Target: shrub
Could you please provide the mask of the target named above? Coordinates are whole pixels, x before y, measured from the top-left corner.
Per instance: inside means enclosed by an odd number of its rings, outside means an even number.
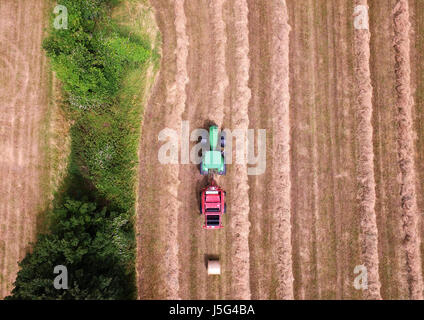
[[[150,48],[145,46],[133,37],[123,37],[107,14],[111,1],[105,0],[61,0],[57,3],[66,6],[68,10],[68,29],[52,29],[49,36],[44,40],[43,46],[51,60],[52,65],[69,96],[69,101],[73,106],[83,110],[102,105],[108,105],[118,92],[125,69],[146,62],[150,55]]]

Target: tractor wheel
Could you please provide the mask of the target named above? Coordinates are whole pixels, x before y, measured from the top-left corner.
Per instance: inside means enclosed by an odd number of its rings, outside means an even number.
[[[200,214],[203,214],[202,209],[202,194],[200,191],[199,196],[199,201],[200,199],[199,204],[199,210]]]
[[[224,166],[223,170],[218,172],[219,175],[226,175],[226,165],[224,162]]]
[[[222,132],[221,134],[221,147],[224,148],[225,146],[226,141],[225,140],[225,136]]]
[[[208,170],[204,171],[206,170],[203,170],[203,164],[201,161],[200,166],[200,174],[203,175],[208,175]]]

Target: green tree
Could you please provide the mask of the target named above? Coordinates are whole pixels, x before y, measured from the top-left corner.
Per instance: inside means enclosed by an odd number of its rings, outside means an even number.
[[[129,299],[134,297],[134,287],[127,285],[134,282],[134,270],[128,269],[129,261],[133,257],[128,255],[131,244],[126,233],[127,228],[132,229],[129,221],[105,208],[99,209],[94,203],[77,201],[68,199],[63,206],[53,211],[52,217],[51,232],[39,236],[32,253],[28,254],[20,263],[21,268],[18,274],[12,294],[8,299]],[[69,289],[55,289],[52,282],[56,276],[53,272],[56,265],[63,265],[67,267]]]

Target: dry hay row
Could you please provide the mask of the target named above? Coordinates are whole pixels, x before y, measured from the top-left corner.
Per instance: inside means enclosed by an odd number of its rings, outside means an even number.
[[[381,299],[380,290],[378,244],[378,232],[376,220],[375,205],[376,197],[375,188],[374,165],[373,135],[372,118],[373,107],[372,102],[372,90],[370,70],[370,33],[368,29],[355,29],[354,47],[355,61],[355,77],[357,89],[357,109],[358,118],[357,135],[359,150],[359,154],[357,176],[359,187],[358,196],[360,212],[360,222],[361,232],[360,236],[362,251],[361,249],[363,263],[367,269],[368,275],[368,290],[364,290],[364,296],[369,299]],[[367,6],[367,0],[356,0],[354,5],[363,5]]]
[[[232,264],[235,266],[232,271],[232,299],[250,299],[251,295],[250,290],[250,264],[249,260],[250,256],[248,241],[250,227],[249,216],[249,208],[247,164],[234,164],[232,176],[232,194],[237,196],[237,201],[232,202],[231,210],[232,214],[231,229],[233,230],[232,243]],[[232,127],[238,129],[247,130],[249,125],[248,111],[248,107],[251,95],[250,88],[248,87],[250,63],[248,55],[249,51],[248,26],[248,8],[246,0],[234,0],[234,14],[235,56],[235,91],[232,101]]]
[[[226,30],[226,22],[223,15],[224,8],[227,0],[214,0],[209,2],[209,8],[212,30],[213,35],[211,45],[214,45],[211,49],[213,53],[213,67],[214,73],[212,77],[213,89],[208,112],[209,118],[219,126],[222,130],[225,116],[225,106],[226,94],[229,83],[229,78],[227,73],[226,64],[227,37]],[[217,242],[216,247],[226,248],[227,244],[230,240],[226,233],[223,233],[223,235],[214,239]],[[231,285],[225,276],[220,279],[220,290],[222,293],[226,293]],[[221,264],[227,268],[231,268],[231,263],[227,255],[223,254]]]
[[[178,188],[180,184],[179,175],[179,164],[174,165],[167,165],[164,169],[164,178],[165,192],[167,195],[161,198],[161,210],[167,213],[166,240],[164,260],[165,270],[166,295],[167,299],[179,299],[179,273],[180,269],[178,255],[179,248],[178,241],[178,214],[181,206],[181,202],[178,198]],[[167,126],[175,130],[181,137],[181,123],[182,115],[185,109],[186,97],[185,87],[188,82],[187,64],[188,48],[188,37],[186,33],[186,18],[184,10],[184,4],[185,0],[176,0],[174,3],[174,10],[175,18],[174,23],[176,34],[176,49],[175,53],[176,63],[176,72],[174,85],[168,89],[166,103],[170,109],[166,121]]]
[[[421,268],[420,245],[420,239],[418,231],[418,224],[419,214],[417,206],[416,190],[415,186],[416,178],[414,159],[414,143],[413,138],[414,134],[412,126],[413,121],[412,116],[413,99],[411,95],[411,81],[410,77],[411,73],[410,48],[410,33],[411,25],[409,19],[409,5],[407,0],[398,0],[393,10],[394,33],[395,65],[395,70],[397,101],[396,106],[398,113],[398,135],[397,139],[398,147],[398,158],[401,174],[401,188],[400,192],[402,213],[403,233],[403,246],[405,253],[407,266],[406,267],[410,296],[413,299],[423,299],[422,292],[423,288]]]
[[[274,231],[273,233],[276,259],[277,263],[277,272],[279,275],[277,291],[277,299],[294,299],[293,286],[292,255],[291,236],[291,203],[290,158],[290,130],[289,107],[290,98],[289,91],[289,37],[290,27],[288,23],[288,14],[285,0],[273,0],[271,10],[272,14],[271,69],[271,103],[274,111],[273,118],[273,148],[274,152],[273,157],[273,173],[272,190],[274,210]]]
[[[226,0],[215,0],[210,3],[212,11],[212,17],[211,17],[213,29],[214,43],[215,48],[214,50],[214,64],[215,68],[214,77],[214,89],[212,95],[212,101],[211,105],[214,111],[210,115],[211,119],[220,127],[222,125],[224,117],[224,104],[226,87],[227,89],[229,82],[226,70],[226,49],[227,39],[225,31],[226,27],[223,17],[223,6]]]

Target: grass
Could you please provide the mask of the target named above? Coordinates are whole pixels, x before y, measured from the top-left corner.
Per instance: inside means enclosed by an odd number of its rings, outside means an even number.
[[[60,84],[51,68],[49,59],[45,59],[47,63],[43,67],[46,75],[45,82],[45,86],[47,91],[46,110],[40,123],[40,147],[44,159],[43,165],[40,169],[41,174],[40,181],[43,202],[39,208],[36,220],[36,233],[45,232],[47,228],[46,212],[52,209],[52,202],[54,195],[58,190],[67,172],[67,166],[70,149],[70,139],[69,134],[70,122],[67,120],[65,112],[60,103],[61,99],[61,91]],[[55,5],[55,1],[49,0],[45,8],[44,19],[47,25],[48,18]],[[45,36],[49,29],[47,28]]]
[[[141,38],[149,42],[152,46],[152,55],[148,62],[141,67],[130,71],[125,78],[123,82],[123,88],[120,94],[121,99],[127,101],[134,100],[138,101],[141,107],[138,109],[136,117],[139,123],[138,130],[134,133],[139,141],[142,131],[142,125],[144,111],[144,107],[147,103],[160,65],[161,36],[156,24],[154,14],[147,0],[128,0],[123,2],[113,10],[112,16],[120,27]],[[138,169],[137,167],[134,187],[135,203],[138,201]],[[154,242],[146,245],[153,251],[158,250],[163,244]],[[152,284],[159,281],[160,275],[155,272],[148,273],[157,275],[157,279],[151,279]],[[136,216],[132,221],[136,222]]]

